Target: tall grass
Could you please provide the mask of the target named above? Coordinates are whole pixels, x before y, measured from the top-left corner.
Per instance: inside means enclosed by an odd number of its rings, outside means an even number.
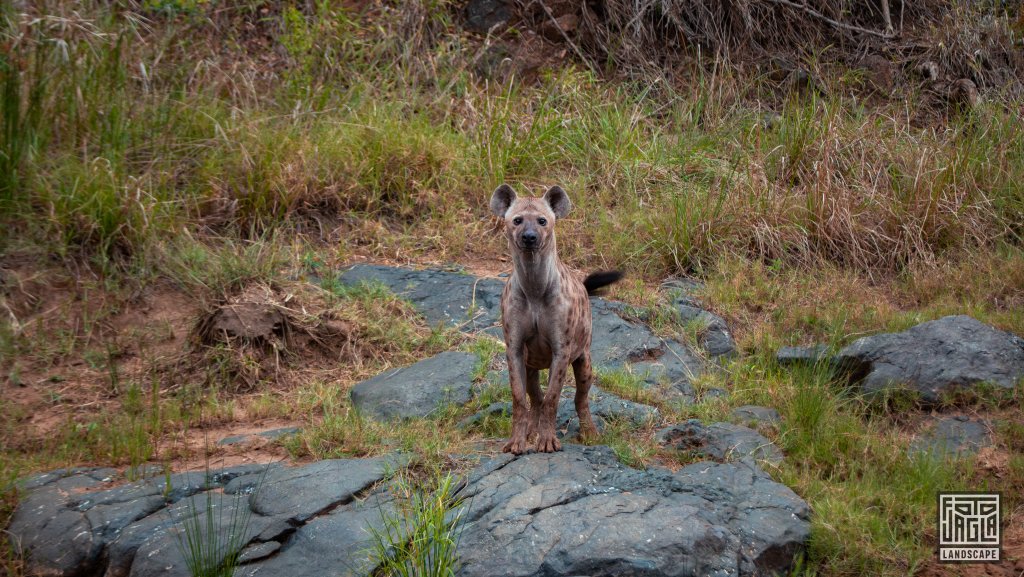
[[[466,509],[457,494],[458,483],[456,478],[449,474],[435,480],[436,487],[415,487],[406,479],[400,478],[391,485],[396,499],[393,511],[389,512],[380,506],[380,528],[370,524],[368,528],[371,535],[373,549],[372,554],[379,564],[374,574],[390,577],[452,577],[458,565],[457,549],[463,526],[462,522]]]

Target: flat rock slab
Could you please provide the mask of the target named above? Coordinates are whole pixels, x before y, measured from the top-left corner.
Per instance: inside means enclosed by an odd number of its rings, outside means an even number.
[[[406,367],[389,370],[354,386],[350,393],[353,404],[360,412],[381,420],[408,418],[428,417],[447,404],[463,405],[471,400],[473,395],[473,375],[478,359],[475,354],[452,351],[439,354]]]
[[[740,463],[697,463],[673,473],[659,469],[641,471],[619,464],[610,448],[571,446],[558,453],[498,457],[475,470],[462,494],[466,498],[464,526],[458,548],[462,564],[456,574],[461,577],[578,575],[599,576],[639,575],[650,576],[744,576],[786,574],[792,566],[794,556],[804,550],[810,533],[808,505],[788,488],[773,481],[759,468]]]
[[[986,421],[962,416],[953,416],[939,418],[932,427],[913,440],[908,450],[910,454],[926,453],[940,458],[964,456],[977,453],[980,449],[992,445],[989,425]]]
[[[655,407],[627,400],[593,386],[588,399],[592,414],[599,432],[603,431],[607,421],[623,420],[637,426],[655,422],[660,418],[660,411]],[[575,387],[565,387],[562,392],[562,397],[559,402],[556,418],[556,432],[560,438],[571,438],[579,436],[579,425],[574,403]],[[512,402],[501,402],[492,404],[480,411],[462,420],[458,425],[463,428],[469,428],[478,425],[487,417],[502,416],[512,416]]]
[[[462,273],[428,269],[418,270],[380,265],[358,264],[342,272],[339,277],[340,282],[347,285],[356,285],[362,283],[380,283],[401,298],[410,302],[432,326],[441,324],[469,332],[484,331],[501,339],[502,331],[499,323],[501,294],[505,283],[496,279],[484,279]]]
[[[743,405],[732,410],[731,415],[734,419],[744,424],[752,424],[756,426],[767,425],[765,426],[778,425],[781,421],[781,417],[777,410],[767,407],[752,405]]]
[[[1013,388],[1024,376],[1024,339],[996,329],[968,316],[961,315],[946,317],[921,324],[899,333],[887,333],[861,338],[839,351],[836,357],[837,364],[847,369],[868,393],[896,387],[907,387],[918,392],[924,401],[937,403],[945,393],[957,388],[986,383],[1004,388]]]
[[[695,418],[663,429],[657,432],[656,437],[661,445],[673,447],[682,451],[693,451],[718,460],[743,460],[766,461],[775,465],[782,461],[783,455],[776,445],[759,433],[747,427],[729,423],[721,422],[705,425]]]
[[[442,324],[470,333],[483,332],[500,339],[502,335],[500,324],[500,300],[505,282],[495,279],[484,279],[461,273],[436,270],[417,270],[379,265],[358,264],[342,272],[338,278],[343,284],[380,283],[400,297],[409,301],[431,325]],[[595,368],[606,370],[627,370],[639,376],[645,384],[662,388],[667,396],[693,402],[695,394],[690,380],[710,369],[705,359],[682,343],[658,337],[644,323],[628,318],[625,304],[595,297],[591,300],[593,324],[592,359]],[[720,323],[711,319],[707,335],[724,329],[724,320]],[[716,345],[715,350],[725,353]]]
[[[190,524],[205,533],[208,509],[213,530],[221,535],[238,534],[247,562],[239,571],[247,575],[369,575],[373,568],[363,552],[369,547],[368,527],[382,527],[381,512],[389,505],[377,494],[364,501],[358,500],[394,471],[407,465],[403,456],[362,459],[327,460],[296,468],[277,465],[233,467],[210,475],[201,472],[177,474],[155,478],[108,488],[114,473],[108,469],[63,470],[23,480],[19,485],[25,492],[8,528],[11,541],[27,561],[27,574],[66,576],[146,577],[154,575],[189,577],[181,542]],[[324,554],[306,558],[311,552]]]
[[[755,466],[739,463],[700,463],[673,473],[660,469],[640,471],[619,464],[610,448],[569,445],[560,453],[495,457],[472,470],[461,492],[464,513],[458,551],[462,563],[458,575],[763,575],[787,571],[809,537],[808,505]],[[235,576],[370,576],[378,569],[372,553],[372,530],[382,530],[396,512],[394,501],[382,484],[390,473],[407,465],[404,456],[322,461],[299,467],[275,465],[234,467],[214,474],[181,473],[163,477],[110,487],[114,471],[103,469],[64,470],[23,480],[23,497],[7,531],[26,563],[27,574],[84,577],[190,576],[180,539],[205,534],[208,519],[217,536],[238,535],[242,561]]]

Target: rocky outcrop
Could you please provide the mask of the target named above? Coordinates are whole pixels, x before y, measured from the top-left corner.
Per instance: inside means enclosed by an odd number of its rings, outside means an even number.
[[[354,386],[350,393],[353,405],[362,413],[381,420],[401,418],[427,417],[446,405],[451,404],[460,406],[470,401],[473,395],[473,373],[478,360],[475,354],[451,351],[442,353],[406,367],[389,370]]]
[[[795,554],[802,550],[809,536],[808,505],[785,486],[772,481],[762,470],[742,463],[697,463],[673,473],[657,469],[642,471],[620,465],[608,447],[569,446],[559,453],[499,457],[476,470],[462,494],[467,499],[466,526],[458,547],[463,565],[457,574],[462,577],[576,575],[601,576],[636,575],[655,576],[742,576],[786,574]]]
[[[458,551],[461,576],[494,575],[760,575],[786,572],[809,538],[808,508],[804,500],[748,463],[697,463],[674,473],[659,469],[640,471],[620,464],[609,447],[568,445],[558,454],[501,455],[472,470],[459,494],[462,521]],[[118,473],[109,469],[62,470],[22,481],[23,498],[8,529],[13,544],[26,561],[28,573],[58,576],[189,576],[184,544],[190,535],[204,535],[208,526],[224,544],[233,534],[241,554],[236,576],[286,575],[297,577],[332,575],[370,576],[375,572],[370,530],[383,528],[385,518],[395,514],[395,503],[381,481],[408,463],[401,456],[322,461],[299,467],[275,465],[234,467],[215,474],[184,473],[111,487]],[[219,547],[218,561],[228,550]]]

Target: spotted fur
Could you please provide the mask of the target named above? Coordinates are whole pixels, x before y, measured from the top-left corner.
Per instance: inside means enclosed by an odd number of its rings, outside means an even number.
[[[588,286],[571,270],[558,259],[554,229],[557,220],[565,217],[571,207],[568,195],[558,186],[551,187],[542,198],[519,198],[509,185],[502,185],[494,191],[490,203],[491,212],[502,219],[514,266],[513,273],[506,285],[501,298],[502,320],[513,401],[513,422],[511,439],[504,447],[503,451],[518,454],[526,452],[529,440],[536,435],[536,450],[553,453],[561,448],[555,434],[555,419],[562,386],[568,367],[572,364],[576,385],[575,404],[583,436],[596,437],[596,431],[589,408],[588,396],[593,380],[590,354],[592,322],[588,293],[621,278],[620,273],[598,273],[587,278]],[[550,369],[546,391],[540,389],[539,374],[540,369]]]

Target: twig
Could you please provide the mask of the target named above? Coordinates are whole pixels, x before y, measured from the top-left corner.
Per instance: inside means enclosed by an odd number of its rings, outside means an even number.
[[[871,35],[885,39],[893,39],[898,36],[892,33],[882,32],[840,22],[833,19],[819,12],[805,4],[800,4],[786,0],[770,0],[771,2],[782,5],[801,10],[809,15],[817,18],[835,27],[847,30]]]
[[[567,44],[569,44],[580,59],[585,63],[587,67],[596,72],[598,70],[589,60],[582,51],[569,37],[558,22],[549,8],[548,8],[543,0],[536,0],[543,9],[548,17],[565,40]]]

